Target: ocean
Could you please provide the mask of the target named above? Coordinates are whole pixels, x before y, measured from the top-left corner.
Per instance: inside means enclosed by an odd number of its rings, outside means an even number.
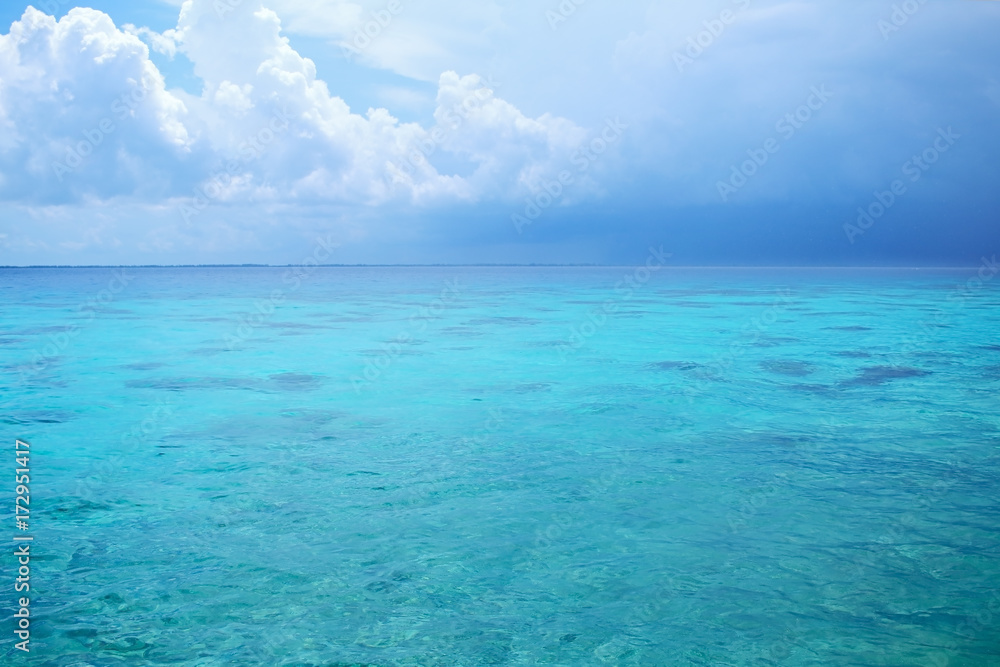
[[[78,666],[145,665],[449,666],[510,665],[1000,665],[1000,281],[988,266],[954,270],[669,268],[654,258],[635,267],[305,267],[0,269],[1,428],[8,445],[8,499],[13,503],[16,437],[30,444],[31,655],[4,644],[5,664]],[[8,554],[3,569],[13,582],[16,561]],[[10,512],[7,542],[18,534]],[[2,602],[13,615],[13,591]]]

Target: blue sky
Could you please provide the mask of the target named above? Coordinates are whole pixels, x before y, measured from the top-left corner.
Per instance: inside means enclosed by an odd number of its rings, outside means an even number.
[[[6,2],[0,16],[0,264],[296,263],[311,255],[318,237],[337,247],[332,263],[629,263],[643,259],[649,246],[663,246],[678,264],[971,265],[1000,251],[1000,40],[1000,3],[987,0],[882,2],[726,0],[710,2],[484,2],[385,0],[211,0],[72,3],[50,0],[29,8]]]

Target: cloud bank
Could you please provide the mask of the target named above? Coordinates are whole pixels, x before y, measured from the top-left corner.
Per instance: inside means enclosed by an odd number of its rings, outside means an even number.
[[[972,263],[996,251],[1000,138],[999,3],[805,0],[651,0],[628,4],[518,0],[418,3],[407,0],[149,0],[150,5],[100,0],[103,12],[49,0],[59,19],[31,8],[9,14],[10,32],[0,36],[0,263],[298,262],[318,234],[340,238],[343,262],[628,262],[651,245],[666,244],[679,263]],[[844,231],[942,131],[961,136],[864,234],[849,239]]]
[[[433,127],[400,122],[384,107],[356,114],[317,77],[315,64],[290,47],[277,14],[258,2],[189,0],[181,6],[177,27],[161,34],[131,26],[118,28],[106,13],[77,7],[58,20],[30,7],[0,40],[0,198],[32,205],[63,204],[123,197],[152,202],[172,201],[197,211],[209,200],[228,203],[291,202],[375,205],[392,200],[409,202],[462,201],[512,197],[532,189],[537,174],[549,171],[584,138],[584,131],[569,120],[547,114],[531,119],[496,94],[497,83],[476,74],[440,73]],[[181,53],[191,60],[204,88],[199,96],[167,89],[143,39],[165,54]]]

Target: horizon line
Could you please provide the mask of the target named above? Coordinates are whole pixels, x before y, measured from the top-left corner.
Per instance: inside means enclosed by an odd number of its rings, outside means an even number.
[[[353,268],[566,268],[634,268],[637,264],[602,264],[590,263],[568,264],[530,263],[525,264],[513,263],[460,263],[456,264],[444,263],[419,264],[244,264],[134,264],[0,265],[0,269],[56,269],[143,268]],[[956,266],[934,265],[913,266],[895,265],[700,265],[681,265],[662,265],[658,268],[669,269],[812,269],[841,270],[845,269],[864,270],[959,270],[976,269],[977,265]]]

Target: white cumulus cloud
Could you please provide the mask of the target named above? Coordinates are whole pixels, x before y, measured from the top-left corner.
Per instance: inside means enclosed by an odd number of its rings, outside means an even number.
[[[30,7],[0,43],[0,198],[28,203],[54,203],[127,197],[151,203],[201,201],[377,204],[390,200],[423,202],[512,197],[531,189],[538,177],[563,162],[585,133],[570,121],[547,114],[531,119],[494,94],[496,86],[478,76],[444,72],[440,77],[433,128],[401,122],[386,109],[352,110],[317,74],[314,63],[294,50],[282,33],[281,17],[258,0],[187,0],[181,5],[176,28],[160,33],[129,25],[118,28],[107,14],[91,9],[75,8],[59,21]],[[179,51],[191,60],[204,88],[199,96],[166,88],[143,40],[170,57]],[[346,21],[358,21],[357,10],[347,2],[339,5]]]

